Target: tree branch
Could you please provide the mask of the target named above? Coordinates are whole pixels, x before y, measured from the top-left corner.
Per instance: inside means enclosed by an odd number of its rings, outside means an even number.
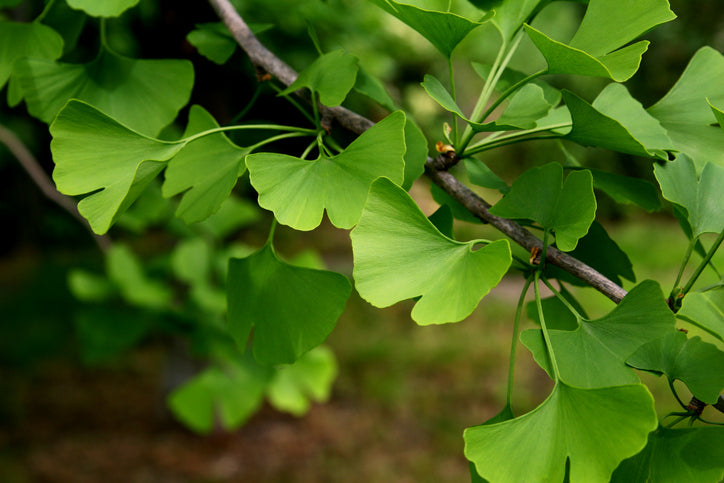
[[[428,157],[426,164],[426,172],[431,180],[464,206],[476,217],[494,226],[518,244],[530,251],[535,247],[542,248],[542,241],[513,221],[495,216],[489,213],[490,205],[445,170],[450,163],[450,159],[432,158]],[[260,69],[276,77],[287,86],[296,80],[297,72],[271,52],[256,38],[242,18],[228,0],[208,0],[223,22],[257,69]],[[550,246],[547,250],[546,260],[586,282],[617,303],[626,295],[626,291],[591,267]],[[359,135],[373,125],[373,121],[342,107],[329,108],[322,106],[322,110],[331,114],[341,126]]]
[[[0,143],[4,144],[19,162],[44,195],[49,199],[54,202],[81,222],[93,236],[100,249],[105,253],[111,246],[110,238],[105,235],[96,235],[91,229],[86,219],[81,216],[77,209],[77,205],[73,199],[58,192],[53,183],[33,155],[19,138],[13,132],[1,125],[0,126]]]

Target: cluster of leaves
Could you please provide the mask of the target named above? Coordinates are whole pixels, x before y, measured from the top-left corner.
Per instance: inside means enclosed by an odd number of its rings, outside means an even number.
[[[536,296],[528,311],[541,328],[520,333],[520,340],[555,383],[550,396],[533,411],[515,418],[512,409],[512,372],[506,405],[496,418],[464,432],[465,448],[474,481],[719,481],[724,474],[724,428],[707,424],[700,410],[686,403],[672,424],[661,424],[650,393],[633,369],[665,375],[671,384],[681,380],[701,404],[716,404],[723,386],[724,352],[716,345],[676,330],[677,318],[701,329],[713,341],[724,342],[724,281],[694,292],[694,284],[705,269],[719,273],[710,261],[724,238],[724,200],[718,188],[724,180],[724,55],[708,47],[699,50],[667,95],[646,109],[621,84],[635,75],[649,42],[632,40],[675,17],[666,0],[590,0],[576,34],[566,43],[530,25],[551,0],[369,1],[426,37],[448,63],[450,76],[445,82],[427,74],[421,86],[452,118],[442,133],[473,184],[500,191],[504,196],[489,212],[531,227],[543,242],[540,264],[505,239],[456,241],[452,217],[462,217],[459,203],[438,190],[436,197],[444,207],[428,219],[406,191],[422,173],[429,149],[421,131],[375,78],[361,69],[356,56],[340,50],[322,54],[278,93],[288,97],[302,89],[311,101],[308,109],[289,98],[309,119],[311,127],[242,123],[222,127],[202,106],[191,106],[184,134],[172,141],[158,135],[188,102],[194,68],[184,60],[133,60],[112,52],[102,37],[99,56],[89,64],[60,63],[64,38],[42,22],[0,24],[0,41],[17,47],[0,51],[1,81],[9,81],[8,102],[13,106],[24,100],[30,114],[50,124],[54,182],[62,193],[84,197],[77,207],[96,233],[106,233],[114,223],[143,225],[153,199],[180,197],[174,214],[191,227],[178,230],[182,239],[161,268],[188,288],[188,307],[173,300],[173,290],[150,277],[128,249],[118,244],[108,255],[107,277],[76,271],[70,280],[77,296],[98,301],[117,296],[133,305],[168,312],[210,362],[209,366],[170,395],[169,404],[179,418],[198,431],[211,431],[217,416],[227,429],[240,425],[267,394],[275,406],[301,414],[312,399],[326,399],[334,372],[334,358],[321,345],[333,329],[353,288],[346,275],[284,261],[274,251],[274,228],[277,222],[303,232],[318,228],[325,212],[335,228],[351,229],[354,289],[377,308],[415,298],[411,318],[421,325],[463,321],[512,268],[526,278],[514,324],[513,365],[523,302],[531,286]],[[660,193],[670,203],[691,243],[668,299],[655,281],[641,281],[609,314],[591,321],[565,286],[582,282],[545,262],[549,245],[571,254],[614,281],[635,280],[630,261],[596,221],[596,188],[620,202],[658,210]],[[599,147],[652,160],[658,185],[583,166],[572,157],[529,169],[509,186],[473,156],[500,146],[541,138]],[[477,28],[495,28],[501,43],[493,65],[473,65],[481,77],[480,97],[469,116],[457,101],[452,54],[461,41]],[[391,112],[346,147],[324,129],[320,107],[340,106],[354,89]],[[239,179],[245,176],[258,195],[258,205],[275,215],[267,241],[260,249],[222,245],[224,237],[250,220],[233,193]],[[224,64],[233,53],[234,41],[220,25],[205,24],[187,37],[208,60]],[[540,78],[552,74],[602,77],[611,81],[591,103],[569,90],[559,90]],[[540,72],[515,72],[507,66],[526,35],[548,64]],[[118,16],[136,1],[68,2],[67,6],[97,17]],[[254,129],[272,134],[256,144],[237,146],[223,132]],[[78,325],[88,340],[102,340],[114,324],[91,318]],[[282,139],[307,137],[310,143],[296,156],[272,151],[269,146]],[[119,350],[141,338],[149,327],[137,324],[105,351]],[[694,252],[703,259],[683,284],[683,274]],[[682,429],[673,427],[687,417],[698,426]],[[539,295],[542,283],[555,294],[546,300]],[[707,249],[703,234],[719,234]]]

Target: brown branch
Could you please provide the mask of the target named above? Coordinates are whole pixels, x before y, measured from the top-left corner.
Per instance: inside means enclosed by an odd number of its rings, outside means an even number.
[[[491,206],[445,170],[450,160],[428,158],[426,164],[427,175],[440,187],[469,210],[476,217],[491,224],[520,245],[530,251],[535,247],[542,248],[542,241],[513,221],[492,215],[488,210]],[[227,0],[208,0],[226,26],[257,69],[261,69],[276,77],[288,87],[296,78],[298,74],[288,65],[271,52],[256,38],[242,18]],[[546,260],[579,278],[598,290],[617,303],[627,294],[625,290],[589,266],[553,247],[548,247]],[[360,134],[373,125],[372,121],[340,106],[333,108],[322,107],[333,116],[341,126],[355,133]]]
[[[0,143],[4,144],[15,157],[44,195],[49,199],[54,202],[81,222],[93,236],[100,249],[105,252],[110,248],[111,244],[110,238],[105,235],[98,235],[93,232],[90,227],[87,220],[81,216],[77,209],[77,205],[73,199],[58,192],[53,183],[33,155],[19,138],[13,132],[1,125],[0,126]]]

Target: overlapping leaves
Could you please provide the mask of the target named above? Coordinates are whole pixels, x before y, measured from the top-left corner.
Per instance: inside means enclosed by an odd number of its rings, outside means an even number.
[[[481,299],[501,280],[511,263],[510,249],[507,241],[496,241],[474,251],[477,240],[465,243],[454,241],[440,233],[425,216],[406,192],[387,179],[381,178],[373,183],[359,223],[351,233],[354,262],[354,276],[357,290],[363,298],[379,308],[407,299],[421,296],[412,311],[412,318],[421,325],[460,321],[473,311]]]
[[[322,55],[300,72],[296,80],[278,95],[288,95],[301,88],[307,88],[319,95],[319,100],[323,105],[332,107],[340,105],[355,84],[358,70],[358,59],[354,56],[339,50]]]
[[[627,358],[637,350],[640,346],[674,332],[674,316],[664,301],[664,297],[657,283],[650,281],[645,281],[633,288],[625,298],[607,316],[594,320],[578,319],[578,328],[574,330],[549,330],[550,339],[560,372],[561,380],[576,387],[587,388],[597,388],[638,382],[638,378],[626,364]],[[543,340],[542,331],[537,329],[523,332],[520,339],[532,352],[536,361],[552,376],[553,371],[550,366],[546,347]]]
[[[417,6],[391,0],[369,0],[373,3],[400,20],[418,32],[440,51],[445,57],[450,58],[454,49],[471,31],[487,21],[487,17],[474,21],[451,12],[424,9]]]
[[[513,219],[530,219],[536,221],[544,228],[555,232],[557,247],[564,251],[569,251],[575,248],[579,238],[585,235],[594,219],[596,207],[590,171],[577,171],[570,173],[564,183],[562,167],[554,162],[540,167],[528,170],[514,182],[509,193],[489,210],[492,214]]]
[[[625,44],[662,23],[675,19],[675,15],[671,11],[667,0],[643,0],[628,4],[622,9],[619,0],[591,0],[585,15],[577,32],[568,44],[556,41],[529,25],[525,25],[525,29],[532,41],[544,56],[548,64],[548,74],[572,74],[605,77],[621,82],[627,80],[637,71],[643,54],[648,48],[649,41],[640,41],[630,45]]]
[[[185,192],[175,214],[189,224],[203,220],[218,210],[222,203],[227,199],[237,180],[245,171],[244,157],[249,153],[249,149],[241,148],[232,143],[223,133],[217,133],[199,139],[188,145],[169,162],[164,174],[163,195],[168,197]],[[195,134],[220,127],[214,118],[201,107],[194,105],[190,110],[188,123],[183,137],[188,138]]]
[[[677,331],[659,339],[649,342],[641,347],[627,359],[627,363],[633,367],[658,374],[665,374],[669,381],[679,380],[685,383],[695,397],[701,401],[710,404],[716,403],[720,393],[724,387],[724,372],[718,369],[724,368],[724,352],[720,351],[715,345],[704,342],[698,337],[687,338],[686,334]]]
[[[63,50],[63,39],[56,31],[45,25],[38,23],[22,23],[3,21],[0,24],[0,87],[4,86],[12,72],[15,61],[27,57],[52,60],[59,58]]]
[[[697,325],[723,341],[724,341],[724,289],[720,288],[703,292],[699,292],[689,293],[683,300],[682,306],[677,314],[681,317]]]
[[[724,167],[724,130],[712,125],[718,121],[710,106],[724,106],[724,89],[722,89],[721,80],[724,76],[724,56],[719,52],[709,47],[703,47],[697,51],[676,83],[662,99],[648,109],[649,113],[661,122],[678,151],[685,153],[694,160],[699,170],[709,161]]]
[[[378,177],[387,177],[400,185],[404,178],[404,154],[406,149],[404,135],[405,115],[399,111],[390,115],[362,134],[341,153],[332,157],[322,155],[316,160],[307,160],[281,154],[263,153],[249,155],[246,160],[251,182],[259,194],[259,205],[274,212],[277,220],[298,230],[312,230],[320,224],[325,208],[331,223],[340,228],[350,228],[359,220],[370,184]]]
[[[154,136],[174,119],[182,107],[188,102],[194,79],[193,65],[185,60],[164,59],[160,60],[140,60],[121,56],[104,47],[96,59],[86,64],[71,64],[39,59],[21,59],[15,66],[14,75],[31,114],[47,123],[51,122],[70,98],[82,100],[144,134]]]
[[[339,273],[294,266],[280,260],[268,243],[263,249],[246,258],[230,260],[227,287],[227,298],[229,331],[241,350],[245,348],[253,327],[253,353],[256,360],[264,364],[292,363],[305,353],[322,343],[331,332],[343,310],[352,289],[348,279]]]

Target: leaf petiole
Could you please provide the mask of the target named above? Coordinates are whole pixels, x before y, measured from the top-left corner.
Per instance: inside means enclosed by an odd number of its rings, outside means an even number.
[[[547,350],[550,360],[556,382],[560,380],[560,373],[555,356],[555,355],[544,316],[542,306],[539,287],[539,283],[541,272],[536,270],[534,277],[534,286],[536,305],[543,335]]]
[[[687,294],[690,290],[703,271],[710,262],[715,253],[716,253],[724,240],[724,229],[719,235],[712,246],[706,254],[704,258],[696,269],[687,283],[682,290],[682,296]]]
[[[574,314],[575,317],[580,320],[585,318],[579,313],[576,309],[559,291],[555,289],[548,279],[544,277],[543,282],[556,297],[560,301],[564,304],[569,311]]]
[[[221,132],[229,131],[255,129],[260,130],[268,130],[287,131],[299,133],[302,135],[316,135],[317,131],[313,129],[309,129],[292,126],[269,124],[251,124],[247,125],[241,125],[225,126],[207,130],[177,141],[170,142],[169,144],[188,143],[192,142],[202,137]]]
[[[514,322],[510,354],[508,380],[507,397],[507,406],[511,407],[514,376],[515,363],[518,341],[518,336],[523,305],[532,280],[528,278],[522,290],[517,306]]]

